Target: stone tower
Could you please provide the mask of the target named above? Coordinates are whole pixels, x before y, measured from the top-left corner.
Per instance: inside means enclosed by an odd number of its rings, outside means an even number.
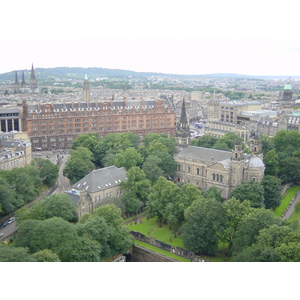
[[[253,154],[257,156],[262,159],[263,156],[262,151],[262,144],[258,136],[256,135],[251,142],[250,147],[251,154]]]
[[[183,99],[181,113],[179,122],[177,124],[176,129],[176,133],[175,137],[176,141],[176,152],[178,152],[183,148],[188,146],[190,142],[191,139],[187,117],[185,103],[185,99]]]
[[[282,95],[282,101],[291,101],[292,99],[293,94],[292,89],[292,85],[291,87],[289,80],[286,85],[284,87]]]
[[[31,93],[38,93],[39,91],[37,83],[37,79],[36,78],[34,68],[32,63],[32,65],[30,77],[29,84],[29,88]]]
[[[237,140],[235,144],[233,151],[232,149],[231,166],[231,183],[233,187],[235,187],[241,183],[243,181],[244,165],[245,160],[244,159],[244,150],[242,149],[242,145],[240,140]]]
[[[216,100],[215,90],[211,99],[209,99],[208,104],[208,108],[207,117],[209,121],[218,121],[219,119],[219,102],[217,98]]]
[[[26,86],[26,84],[24,72],[23,70],[22,75],[21,88],[25,88]]]
[[[85,102],[89,102],[90,100],[90,90],[88,78],[86,73],[85,76],[83,84],[83,99]]]
[[[19,93],[20,89],[20,84],[18,79],[18,75],[16,71],[15,73],[15,77],[14,88],[14,93]]]

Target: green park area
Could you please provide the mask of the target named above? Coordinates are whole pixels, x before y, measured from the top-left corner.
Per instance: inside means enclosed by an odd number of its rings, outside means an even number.
[[[158,240],[175,247],[179,247],[185,249],[182,241],[180,237],[175,235],[174,231],[170,230],[166,224],[159,226],[157,222],[156,217],[148,219],[145,217],[135,221],[134,219],[127,225],[129,229],[143,234],[148,237],[152,237]],[[149,244],[143,243],[136,240],[135,239],[135,243],[154,251],[162,254],[166,256],[174,258],[180,261],[186,262],[191,261],[172,254],[166,251],[160,249]],[[201,258],[214,262],[228,261],[229,258],[220,256],[212,257],[204,255],[200,255]]]
[[[292,187],[288,189],[284,195],[284,196],[281,202],[280,206],[279,206],[275,209],[274,213],[277,217],[281,217],[284,212],[296,194],[300,187],[300,186],[292,186]]]

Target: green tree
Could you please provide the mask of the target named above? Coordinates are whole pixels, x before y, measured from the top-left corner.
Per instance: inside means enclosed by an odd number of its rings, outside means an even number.
[[[49,160],[45,159],[37,158],[32,161],[33,165],[37,167],[39,171],[40,178],[42,179],[44,183],[50,186],[53,186],[57,178],[58,178],[59,170],[58,166],[54,164]]]
[[[215,149],[227,151],[231,151],[231,150],[224,141],[221,141],[219,140],[214,144],[213,149]]]
[[[15,192],[4,178],[0,177],[0,203],[2,211],[0,213],[1,215],[5,215],[11,213],[15,210],[16,206],[15,207],[16,198],[16,194]]]
[[[141,207],[141,202],[137,197],[132,191],[126,191],[122,197],[122,202],[123,202],[125,207],[125,211],[128,213],[137,213],[138,211]]]
[[[128,191],[132,192],[132,196],[145,204],[149,193],[151,188],[151,181],[146,178],[146,175],[144,171],[138,167],[133,167],[128,170],[126,174],[127,180],[121,183],[122,187]]]
[[[203,197],[209,199],[214,199],[219,202],[223,202],[223,198],[222,198],[220,190],[215,187],[216,186],[211,186],[207,191],[203,193]]]
[[[18,233],[15,237],[14,242],[17,247],[21,247],[28,248],[32,254],[34,252],[31,244],[33,236],[34,236],[34,230],[37,225],[41,222],[40,220],[32,219],[27,219],[29,220],[24,220],[18,224]]]
[[[176,203],[176,197],[180,189],[172,182],[167,180],[162,176],[158,178],[155,184],[154,184],[150,193],[148,196],[147,206],[146,208],[148,213],[148,217],[152,217],[156,216],[159,224],[167,221],[167,205],[171,203]]]
[[[91,151],[86,148],[81,147],[77,147],[77,149],[75,150],[71,150],[71,153],[69,161],[67,162],[63,171],[63,175],[67,177],[73,182],[75,182],[81,179],[91,171],[93,170],[94,166],[93,161],[92,163],[93,157],[93,155]]]
[[[116,154],[116,156],[114,160],[114,165],[117,167],[125,167],[126,170],[129,170],[131,168],[142,164],[143,160],[142,156],[141,155],[135,148],[131,147],[127,148],[127,149]]]
[[[207,199],[203,198],[193,202],[193,203],[190,207],[186,209],[185,214],[186,222],[182,225],[181,230],[181,237],[186,248],[196,253],[201,254],[214,255],[218,252],[218,247],[219,235],[222,234],[224,227],[224,212],[221,203],[213,199]]]
[[[274,176],[269,175],[265,175],[261,183],[263,187],[264,193],[264,204],[266,209],[273,209],[273,210],[280,205],[282,197],[280,191],[281,184],[281,180],[278,178]]]
[[[36,262],[60,262],[60,260],[57,254],[53,253],[51,250],[45,249],[35,253],[32,255]]]
[[[164,174],[163,170],[159,167],[159,165],[162,161],[161,160],[158,156],[154,155],[149,155],[145,160],[143,164],[142,169],[146,175],[149,180],[152,182],[150,183],[155,183],[158,179],[160,177],[164,175]]]
[[[47,249],[51,250],[58,255],[61,261],[70,261],[70,255],[72,252],[72,247],[77,240],[78,237],[76,229],[74,225],[58,217],[54,217],[49,219],[44,220],[37,224],[34,229],[32,234],[31,245],[32,252],[37,252],[42,250]]]
[[[0,244],[0,262],[35,262],[35,261],[34,257],[30,254],[28,253],[28,249],[20,247],[15,247],[4,244]]]
[[[123,221],[121,209],[119,208],[114,204],[106,204],[95,209],[94,211],[94,215],[96,216],[103,217],[108,225],[116,227],[121,225]]]
[[[279,158],[275,150],[273,149],[266,153],[263,159],[265,166],[265,174],[268,175],[277,176],[277,175],[279,171]]]
[[[241,202],[245,200],[249,200],[251,204],[251,206],[257,208],[264,207],[264,190],[262,185],[257,182],[251,181],[247,182],[243,182],[232,191],[229,198],[235,198],[241,201]]]
[[[188,184],[183,184],[180,189],[175,199],[175,202],[171,202],[167,205],[166,209],[167,211],[166,216],[167,214],[167,221],[170,227],[171,228],[172,228],[176,231],[178,231],[185,219],[184,215],[184,211],[195,201],[201,198],[202,196],[202,192],[195,186]]]
[[[213,148],[218,139],[210,135],[206,134],[194,140],[192,140],[191,144],[195,146],[197,146],[207,148]]]
[[[98,134],[93,133],[89,133],[87,134],[83,134],[78,136],[72,143],[72,149],[75,150],[79,147],[83,147],[88,149],[89,150],[94,154],[95,152],[95,148],[98,143],[100,140]]]
[[[281,164],[280,173],[279,171],[279,176],[284,182],[291,183],[298,183],[300,180],[300,159],[296,157],[291,157],[284,159]]]
[[[279,130],[275,135],[272,140],[274,144],[277,153],[282,152],[284,152],[288,150],[290,153],[300,148],[300,134],[298,131],[294,130]]]
[[[243,250],[243,247],[250,246],[256,242],[258,236],[261,229],[267,228],[274,224],[280,224],[280,219],[275,217],[272,211],[261,208],[253,209],[252,212],[245,216],[238,226],[234,236],[232,240],[232,251],[233,255]]]
[[[39,206],[40,220],[47,219],[54,217],[60,217],[67,221],[74,222],[78,221],[77,220],[77,213],[75,205],[73,203],[68,196],[69,195],[63,194],[53,194],[52,196],[46,197],[39,204]]]
[[[229,252],[232,246],[232,240],[238,227],[240,223],[246,215],[248,215],[253,209],[250,205],[250,201],[246,200],[242,202],[234,198],[229,198],[223,205],[224,212],[225,216],[225,225],[226,223],[225,229],[223,237],[222,235],[223,240],[229,243]]]

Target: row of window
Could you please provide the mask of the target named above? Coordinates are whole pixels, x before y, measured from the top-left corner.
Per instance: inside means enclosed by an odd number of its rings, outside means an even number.
[[[108,199],[113,197],[113,196],[112,192],[106,192],[105,194],[105,198]],[[99,203],[102,199],[101,195],[97,196],[95,196],[95,203]],[[116,195],[116,197],[120,197],[123,193],[123,190],[122,189],[118,189]]]

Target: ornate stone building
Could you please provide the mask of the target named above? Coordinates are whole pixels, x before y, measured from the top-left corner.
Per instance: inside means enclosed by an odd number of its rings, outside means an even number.
[[[264,171],[265,167],[263,162],[261,153],[262,149],[258,139],[255,138],[251,144],[251,154],[245,154],[243,150],[240,142],[237,142],[232,152],[208,148],[192,146],[185,143],[180,143],[180,139],[176,139],[178,150],[174,157],[177,164],[177,169],[174,176],[174,181],[178,182],[182,182],[195,185],[200,189],[206,191],[212,186],[216,186],[220,191],[223,198],[227,199],[234,188],[241,184],[242,181],[248,181],[252,180],[260,183],[264,175]],[[184,119],[184,109],[181,118]]]

